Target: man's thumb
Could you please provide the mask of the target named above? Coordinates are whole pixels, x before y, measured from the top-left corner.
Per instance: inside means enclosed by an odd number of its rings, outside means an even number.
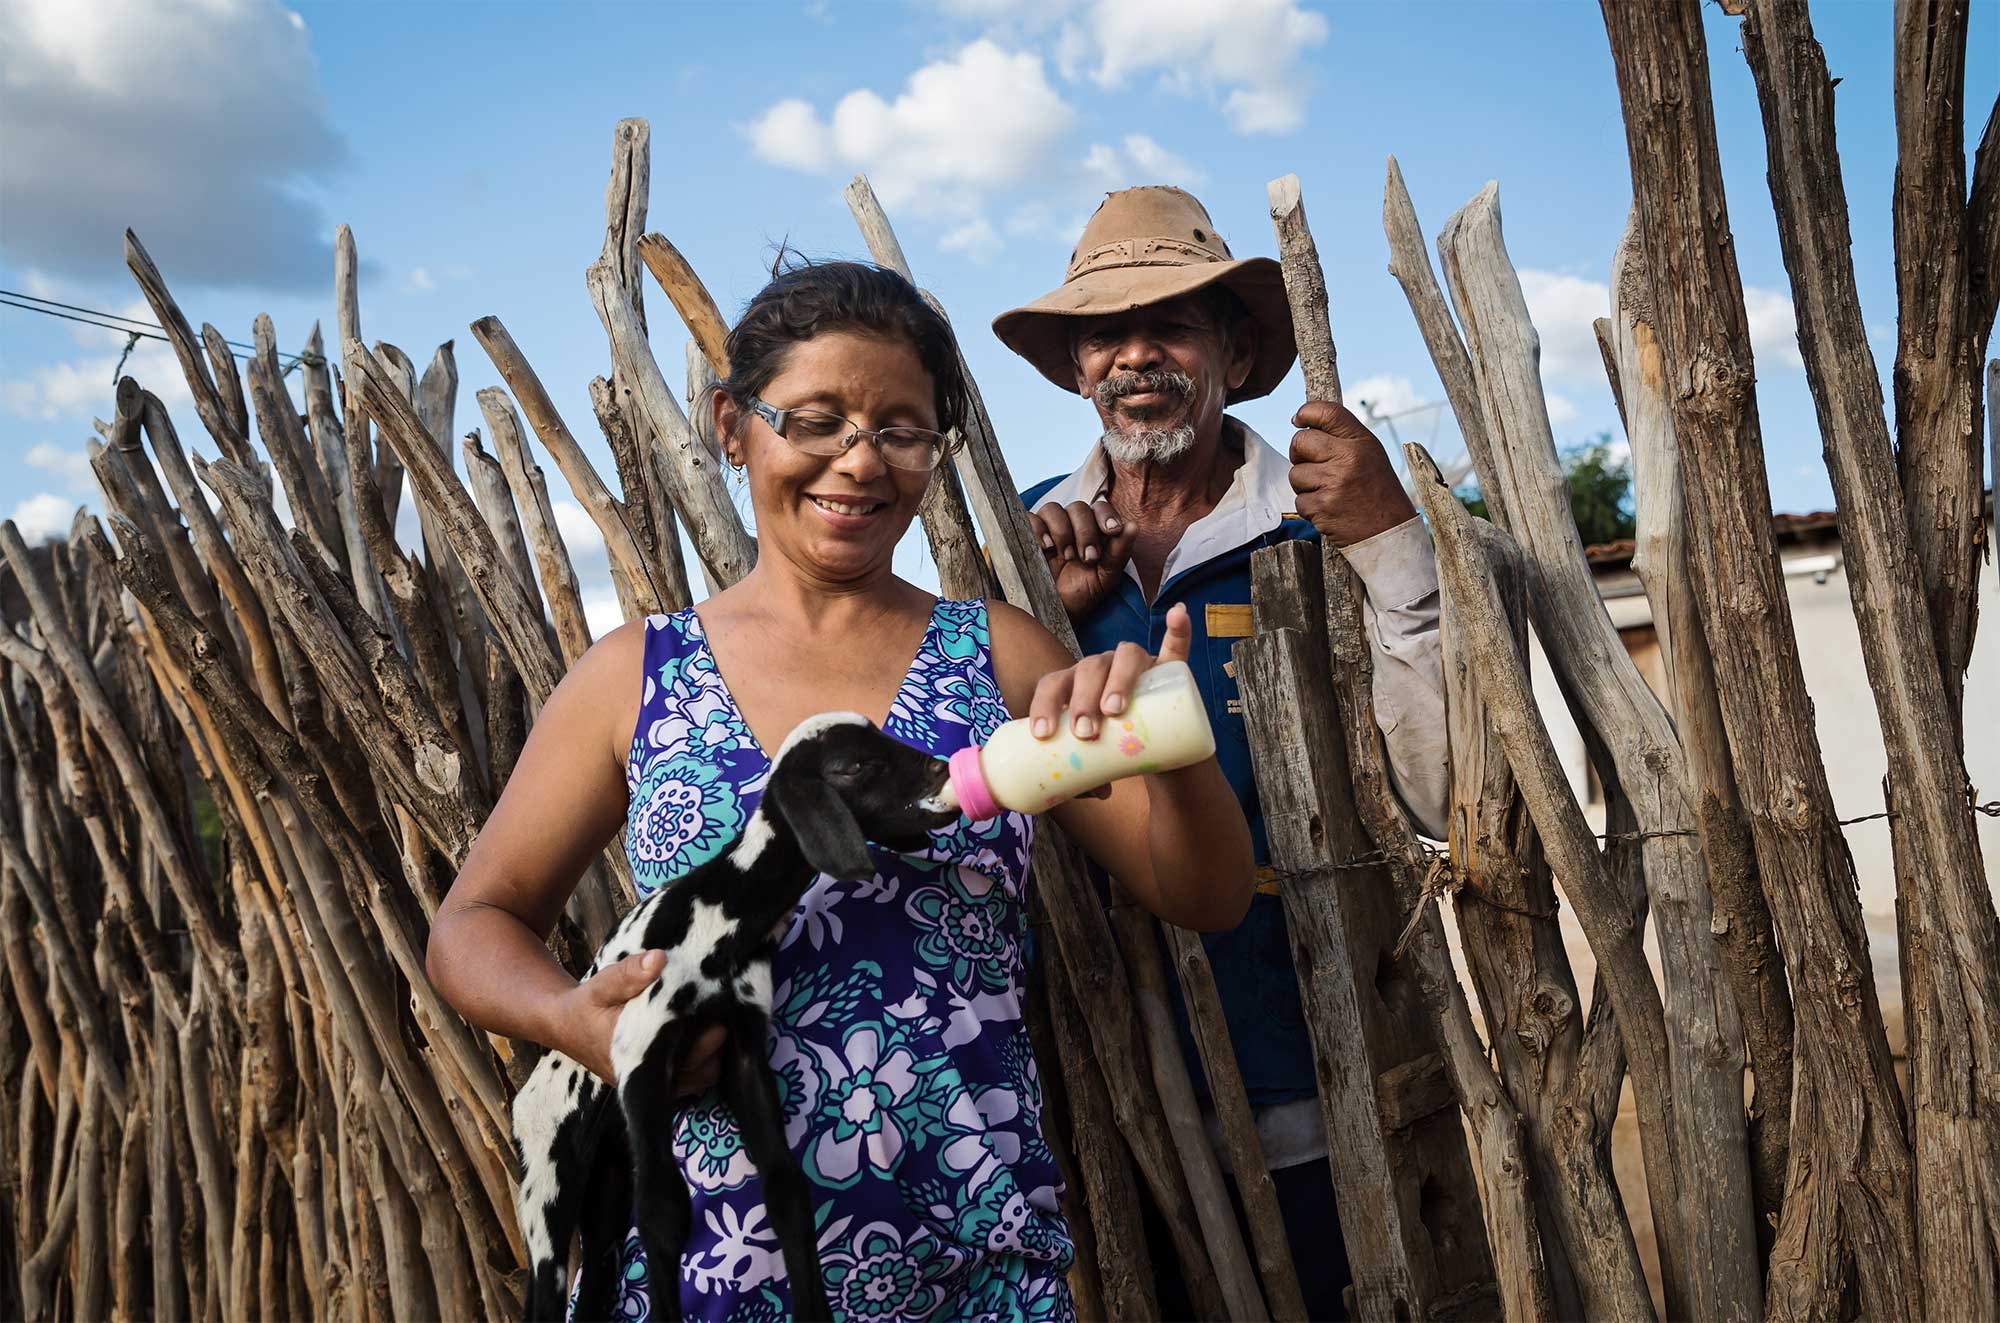
[[[1140,531],[1137,525],[1129,520],[1121,520],[1118,531],[1109,538],[1105,545],[1105,551],[1099,566],[1101,571],[1121,571],[1127,561]]]

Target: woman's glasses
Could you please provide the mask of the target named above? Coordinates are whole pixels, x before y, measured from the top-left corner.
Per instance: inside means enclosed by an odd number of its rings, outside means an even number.
[[[937,467],[947,450],[948,438],[944,433],[920,427],[900,426],[867,430],[838,415],[814,409],[779,409],[759,399],[751,398],[749,408],[798,451],[815,456],[838,456],[862,439],[870,440],[888,466],[909,471],[930,471]]]

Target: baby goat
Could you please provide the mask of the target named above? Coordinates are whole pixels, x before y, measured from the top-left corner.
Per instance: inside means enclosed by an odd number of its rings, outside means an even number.
[[[773,963],[784,928],[816,873],[857,881],[873,874],[867,841],[905,852],[923,848],[929,831],[955,821],[959,811],[944,794],[948,765],[892,738],[855,713],[811,717],[794,729],[776,755],[760,805],[733,847],[657,891],[628,914],[595,958],[593,973],[641,950],[664,950],[667,959],[651,985],[622,1009],[611,1039],[617,1094],[578,1063],[552,1050],[538,1062],[513,1104],[514,1131],[523,1174],[516,1207],[530,1262],[529,1321],[562,1318],[571,1236],[583,1231],[583,1290],[576,1317],[607,1318],[616,1300],[617,1258],[633,1211],[649,1263],[654,1308],[663,1318],[679,1320],[679,1260],[690,1222],[690,1197],[673,1155],[675,1078],[685,1049],[711,1024],[728,1030],[718,1086],[762,1179],[769,1219],[783,1252],[797,1319],[831,1319],[820,1275],[807,1183],[785,1140],[785,1120],[766,1052]]]

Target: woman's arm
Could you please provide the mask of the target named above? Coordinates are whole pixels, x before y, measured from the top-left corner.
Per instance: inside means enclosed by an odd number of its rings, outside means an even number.
[[[628,809],[623,757],[637,719],[645,625],[634,621],[612,632],[590,649],[554,692],[539,714],[503,795],[480,832],[434,920],[427,953],[427,972],[437,990],[473,1024],[483,1029],[552,1046],[610,1081],[609,1038],[620,1008],[648,984],[663,958],[658,952],[639,953],[580,984],[561,967],[544,944],[583,871],[618,831]]]
[[[1233,928],[1247,911],[1254,885],[1254,864],[1248,825],[1229,785],[1213,756],[1188,768],[1114,781],[1104,797],[1072,799],[1050,810],[1050,816],[1145,908],[1166,921],[1201,932]],[[1051,723],[1060,709],[1069,706],[1078,735],[1102,728],[1104,713],[1121,711],[1137,679],[1156,660],[1135,644],[1075,662],[1039,622],[1016,608],[995,602],[989,607],[996,678],[1011,711]],[[1168,618],[1168,632],[1158,660],[1185,659],[1191,632],[1184,606],[1176,606]]]

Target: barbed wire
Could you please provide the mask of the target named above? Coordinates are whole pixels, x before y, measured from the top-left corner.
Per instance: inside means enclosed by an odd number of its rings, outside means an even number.
[[[1447,896],[1469,896],[1486,907],[1539,920],[1553,920],[1561,906],[1559,897],[1546,911],[1501,900],[1472,882],[1453,862],[1448,849],[1422,841],[1416,842],[1415,857],[1428,860],[1421,892],[1393,949],[1393,958],[1400,960],[1418,931],[1432,901]],[[1351,870],[1388,866],[1394,862],[1391,853],[1379,849],[1302,871]],[[1633,843],[1651,839],[1694,836],[1700,834],[1694,829],[1671,829],[1665,830],[1592,834],[1608,846]],[[1835,820],[1835,825],[1842,827],[1899,817],[1899,811],[1887,810]],[[2000,818],[2000,800],[1968,804],[1972,813]]]

